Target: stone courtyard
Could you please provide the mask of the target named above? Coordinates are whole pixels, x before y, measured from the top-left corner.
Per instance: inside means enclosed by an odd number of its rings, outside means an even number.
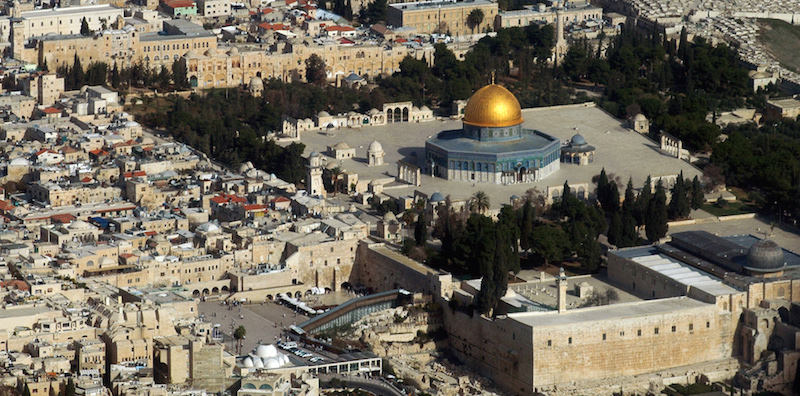
[[[384,193],[391,196],[413,195],[416,189],[428,195],[438,191],[456,200],[467,199],[477,191],[484,191],[489,195],[493,209],[509,202],[512,195],[522,196],[528,189],[535,187],[544,192],[550,187],[562,186],[567,179],[571,184],[589,183],[589,191],[594,190],[590,180],[603,169],[620,177],[623,187],[629,177],[633,178],[634,186],[640,189],[648,175],[657,176],[676,174],[682,170],[685,177],[691,178],[702,173],[691,164],[662,153],[657,143],[627,128],[626,124],[591,104],[585,104],[522,110],[525,128],[536,129],[553,136],[564,142],[576,134],[584,136],[587,142],[597,148],[594,163],[584,166],[560,163],[562,168],[540,182],[507,185],[453,181],[432,177],[426,173],[425,154],[425,141],[439,132],[446,130],[461,129],[461,120],[444,119],[423,123],[399,123],[356,129],[341,129],[330,131],[309,131],[301,134],[301,141],[307,146],[304,155],[308,156],[312,151],[324,153],[328,147],[340,142],[345,142],[356,149],[356,158],[339,160],[327,157],[328,162],[335,161],[344,171],[358,173],[360,180],[368,180],[394,178],[397,173],[397,161],[404,160],[422,168],[422,182],[420,187],[399,183],[392,183],[386,186]],[[385,152],[385,165],[368,168],[366,161],[366,149],[373,140],[381,143]]]

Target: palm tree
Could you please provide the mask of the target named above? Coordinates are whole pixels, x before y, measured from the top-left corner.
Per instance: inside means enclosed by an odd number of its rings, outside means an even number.
[[[471,27],[473,34],[475,28],[479,26],[483,22],[484,18],[484,13],[481,9],[477,8],[471,11],[468,15],[467,20],[468,25]]]
[[[490,199],[488,195],[483,191],[477,191],[472,197],[470,203],[470,211],[483,214],[488,210],[490,206]]]
[[[243,325],[239,325],[235,330],[233,335],[235,340],[237,341],[237,347],[238,353],[240,353],[242,340],[246,337],[246,329]]]

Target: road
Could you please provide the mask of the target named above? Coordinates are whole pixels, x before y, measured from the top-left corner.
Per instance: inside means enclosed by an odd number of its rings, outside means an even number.
[[[393,387],[379,380],[350,376],[324,374],[320,374],[319,378],[321,382],[328,382],[333,378],[337,378],[347,383],[348,387],[358,387],[380,396],[405,396],[405,395]]]

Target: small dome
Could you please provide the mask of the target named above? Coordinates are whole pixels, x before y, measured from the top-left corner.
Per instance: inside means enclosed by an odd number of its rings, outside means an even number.
[[[334,149],[340,150],[347,149],[351,148],[351,146],[345,142],[340,142],[333,146]]]
[[[386,223],[397,221],[397,219],[394,213],[390,211],[388,211],[383,217],[383,221]]]
[[[233,46],[228,52],[229,55],[238,55],[239,53],[239,51],[238,47]]]
[[[383,151],[382,145],[378,142],[375,139],[368,147],[368,151],[374,152],[377,151]]]
[[[264,368],[271,369],[279,368],[281,365],[278,358],[270,358],[265,360]]]
[[[92,228],[92,225],[82,220],[74,220],[68,227],[69,229],[74,230],[84,230]]]
[[[264,368],[264,364],[262,360],[263,359],[257,358],[255,359],[254,360],[254,367],[257,368]]]
[[[380,111],[375,108],[372,108],[369,112],[370,115],[376,115],[381,113]]]
[[[317,151],[312,151],[309,156],[309,158],[311,158],[316,157],[320,155]]]
[[[216,232],[220,230],[219,226],[211,222],[206,222],[208,223],[204,223],[197,227],[196,231],[205,233],[209,233]]]
[[[245,358],[243,362],[244,367],[248,368],[252,368],[254,367],[254,363],[252,358],[248,356],[248,357]]]
[[[430,111],[430,108],[428,106],[424,105],[420,108],[420,110],[425,112]]]
[[[253,91],[258,90],[263,90],[264,86],[263,80],[259,77],[252,77],[249,82],[249,89]]]
[[[337,163],[335,162],[330,162],[326,165],[326,169],[331,170],[332,170],[338,167]]]
[[[574,146],[583,145],[588,144],[583,136],[579,134],[575,134],[571,139],[571,144]]]
[[[757,242],[750,247],[747,258],[747,269],[757,272],[770,272],[779,270],[785,267],[784,254],[783,250],[772,240],[765,239]]]
[[[17,157],[12,160],[9,165],[12,166],[29,166],[30,162],[26,159],[22,157]]]
[[[210,48],[210,49],[206,51],[204,55],[207,56],[211,57],[216,56],[218,52],[217,51],[215,48]]]
[[[429,200],[431,202],[441,202],[445,200],[444,196],[439,192],[437,191],[432,194]]]
[[[328,112],[323,110],[318,113],[318,118],[329,117],[331,116]]]
[[[184,58],[189,59],[194,59],[199,57],[199,56],[196,51],[192,50],[188,50],[184,56]]]
[[[277,350],[274,345],[260,345],[255,348],[254,354],[261,358],[268,358],[277,356]]]
[[[647,121],[647,117],[643,114],[641,113],[639,113],[634,116],[634,121]]]

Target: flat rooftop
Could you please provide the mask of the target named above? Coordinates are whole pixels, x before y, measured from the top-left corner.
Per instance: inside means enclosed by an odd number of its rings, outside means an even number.
[[[625,250],[625,254],[640,253],[629,258],[635,262],[643,266],[661,274],[680,284],[701,290],[711,295],[718,296],[733,294],[739,291],[725,284],[719,279],[688,265],[662,254],[657,253],[656,249],[652,247],[648,247],[640,249]]]
[[[559,326],[601,321],[612,321],[616,319],[623,319],[639,317],[656,316],[668,313],[713,306],[687,297],[676,297],[665,299],[651,300],[622,304],[617,304],[604,306],[570,310],[560,313],[556,311],[546,312],[530,312],[509,314],[508,318],[514,320],[531,327],[538,327]]]
[[[30,19],[48,17],[70,15],[84,15],[88,13],[97,12],[116,11],[123,12],[122,8],[109,4],[97,4],[99,5],[72,6],[61,8],[54,8],[26,11],[21,13],[21,17],[24,19]]]
[[[585,166],[562,163],[560,169],[540,182],[504,185],[499,184],[450,181],[425,174],[425,141],[440,132],[462,128],[462,122],[449,119],[420,123],[397,123],[353,129],[345,128],[329,131],[310,131],[301,133],[301,140],[306,146],[305,157],[313,151],[327,154],[327,147],[343,141],[357,150],[354,159],[336,160],[330,157],[326,157],[329,162],[334,161],[345,171],[358,173],[361,181],[397,176],[397,161],[403,160],[422,168],[421,186],[399,185],[384,190],[384,194],[397,197],[407,195],[413,196],[416,189],[430,196],[437,191],[445,195],[451,195],[453,200],[467,199],[478,191],[486,191],[494,209],[508,202],[511,195],[523,196],[527,190],[535,187],[544,192],[548,187],[562,186],[567,179],[570,183],[591,183],[592,177],[599,174],[602,169],[619,177],[624,185],[631,176],[635,187],[640,189],[648,175],[654,176],[673,175],[683,171],[685,178],[701,177],[701,173],[697,168],[684,161],[662,153],[659,144],[625,127],[622,122],[592,104],[523,109],[524,128],[537,130],[554,137],[564,142],[579,132],[589,144],[596,147],[595,162]],[[380,142],[385,152],[385,162],[383,166],[367,167],[366,149],[373,140]]]
[[[406,12],[437,8],[473,7],[491,4],[494,2],[483,0],[469,0],[467,1],[461,1],[457,2],[453,1],[428,1],[404,3],[389,4],[390,7],[400,9]]]

